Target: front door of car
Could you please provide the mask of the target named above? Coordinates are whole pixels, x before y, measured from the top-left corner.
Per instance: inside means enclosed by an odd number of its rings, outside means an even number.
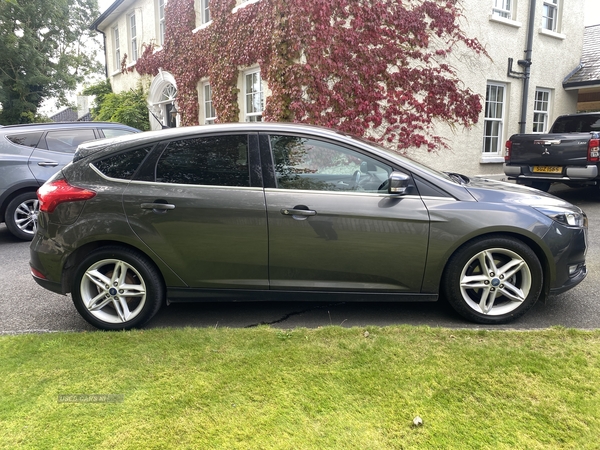
[[[55,173],[61,169],[72,160],[78,145],[84,142],[97,139],[94,128],[78,128],[76,129],[64,129],[48,131],[41,139],[37,146],[32,153],[29,160],[29,166],[31,171],[40,184],[44,183]]]
[[[148,181],[132,181],[124,193],[124,207],[132,229],[146,245],[176,272],[190,287],[207,288],[268,288],[266,211],[259,171],[251,170],[253,165],[259,166],[253,156],[257,150],[256,135],[235,134],[229,135],[196,137],[172,141],[158,150],[160,156],[155,158],[146,172],[152,176]]]
[[[273,157],[275,169],[273,185],[265,190],[269,227],[269,264],[271,289],[340,290],[372,290],[416,293],[420,291],[427,251],[429,228],[429,215],[420,197],[414,189],[401,197],[387,194],[386,181],[393,168],[389,165],[354,149],[330,142],[295,136],[261,136],[261,146],[271,146],[271,152],[262,151],[263,159]]]

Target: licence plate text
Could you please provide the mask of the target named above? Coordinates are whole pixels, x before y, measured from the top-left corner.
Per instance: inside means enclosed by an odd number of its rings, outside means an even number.
[[[558,166],[533,166],[533,172],[544,173],[551,173],[558,174],[562,173],[562,167]]]

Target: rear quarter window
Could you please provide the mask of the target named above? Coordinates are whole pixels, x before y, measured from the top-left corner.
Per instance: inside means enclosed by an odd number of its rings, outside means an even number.
[[[12,135],[7,135],[6,138],[11,142],[15,144],[30,147],[36,147],[38,144],[43,133],[40,130],[39,132],[25,133],[16,134]]]
[[[152,147],[144,147],[128,151],[107,157],[92,163],[101,173],[108,177],[127,180],[131,179],[138,168],[150,151]]]

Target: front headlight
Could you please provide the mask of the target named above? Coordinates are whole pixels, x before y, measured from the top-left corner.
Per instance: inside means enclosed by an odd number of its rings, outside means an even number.
[[[554,220],[566,226],[583,228],[581,227],[587,227],[587,216],[583,213],[573,211],[569,209],[558,207],[550,206],[552,207],[535,207],[535,209]]]

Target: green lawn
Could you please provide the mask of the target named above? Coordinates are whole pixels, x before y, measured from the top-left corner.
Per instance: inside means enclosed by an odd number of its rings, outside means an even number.
[[[399,327],[339,328],[281,330],[265,327],[250,329],[160,329],[113,333],[101,332],[0,336],[0,448],[209,449],[482,449],[600,449],[600,333],[561,329],[525,332],[453,330],[403,326]],[[415,416],[423,418],[423,426],[413,426]]]

